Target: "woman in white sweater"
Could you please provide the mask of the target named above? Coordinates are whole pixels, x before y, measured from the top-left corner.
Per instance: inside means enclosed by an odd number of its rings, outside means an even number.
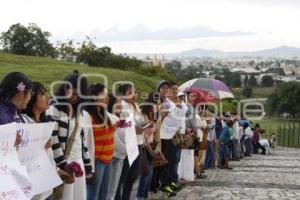
[[[88,135],[86,127],[92,127],[91,120],[88,113],[82,110],[80,104],[84,101],[79,96],[79,94],[83,95],[87,95],[87,79],[76,72],[66,77],[64,83],[58,89],[56,95],[57,103],[49,108],[46,113],[50,119],[58,123],[58,132],[57,130],[58,140],[52,145],[60,145],[65,154],[69,146],[71,147],[70,153],[67,157],[67,163],[76,162],[80,165],[83,172],[83,176],[76,178],[74,183],[70,184],[64,184],[63,197],[64,200],[79,200],[86,199],[86,175],[91,176],[92,169],[92,165],[86,139]],[[73,145],[70,146],[70,139],[73,134],[74,136]],[[86,124],[90,121],[90,125]]]

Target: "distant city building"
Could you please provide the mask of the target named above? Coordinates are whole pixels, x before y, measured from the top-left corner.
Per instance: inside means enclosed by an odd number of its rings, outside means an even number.
[[[230,71],[235,72],[239,72],[249,74],[257,74],[262,72],[259,70],[253,69],[255,68],[246,67],[244,68],[234,68]]]
[[[296,68],[295,67],[294,72],[296,77],[300,79],[300,66]]]
[[[284,62],[284,63],[281,64],[281,67],[284,71],[286,75],[292,75],[296,67],[297,66],[293,63],[289,64]]]
[[[296,76],[279,76],[279,79],[275,79],[275,80],[279,80],[284,82],[288,82],[295,81],[297,80]]]
[[[165,65],[168,61],[169,60],[165,59],[164,55],[156,55],[156,53],[153,57],[152,59],[150,56],[147,56],[147,57],[143,59],[144,64],[151,67],[154,66],[161,66],[163,69]]]
[[[280,76],[278,74],[274,73],[265,73],[255,76],[258,84],[261,84],[262,80],[263,77],[266,76],[270,76],[274,79],[272,80],[279,80],[280,78]]]

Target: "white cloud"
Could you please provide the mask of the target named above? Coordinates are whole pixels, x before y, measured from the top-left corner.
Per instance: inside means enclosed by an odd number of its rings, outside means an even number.
[[[283,45],[300,47],[300,42],[290,38],[287,40],[282,38],[282,37],[270,34],[260,34],[258,35],[250,35],[230,37],[219,37],[217,38],[213,37],[190,39],[179,40],[173,41],[146,41],[124,42],[114,42],[100,43],[98,44],[111,46],[113,51],[117,53],[178,53],[183,51],[192,49],[196,48],[211,49],[226,51],[248,51],[261,50],[269,48],[275,48]]]
[[[153,38],[161,40],[164,38],[165,31],[159,32],[159,30],[165,30],[175,28],[179,30],[189,27],[209,27],[216,32],[231,32],[236,31],[261,33],[251,36],[243,36],[211,38],[196,39],[197,35],[193,36],[193,41],[197,40],[198,42],[187,42],[181,38],[192,38],[173,30],[177,36],[170,41],[151,41],[147,47],[142,46],[147,42],[110,42],[116,50],[124,52],[133,50],[134,45],[138,49],[142,50],[147,49],[152,52],[158,51],[161,49],[170,49],[183,50],[187,48],[196,46],[201,47],[210,46],[214,49],[220,49],[224,50],[233,48],[242,49],[255,48],[259,49],[262,45],[270,47],[280,43],[293,46],[299,46],[299,42],[300,26],[298,26],[298,19],[300,19],[300,1],[296,0],[154,0],[150,1],[146,0],[53,0],[10,0],[1,2],[0,22],[0,31],[6,31],[11,24],[19,22],[26,24],[30,22],[35,22],[44,29],[53,33],[54,38],[64,38],[72,36],[87,35],[96,31],[102,34],[105,33],[111,39],[115,37],[116,30],[105,31],[115,26],[119,28],[117,32],[129,34],[130,30],[140,24],[152,31],[140,29],[140,35],[133,35],[138,33],[137,29],[132,36],[123,37],[123,41],[127,38],[133,38],[152,39],[154,35],[149,36],[149,32],[159,34],[162,34]],[[262,37],[261,34],[271,33],[272,37]],[[238,38],[250,38],[248,43],[247,39],[242,41]],[[225,45],[220,40],[225,41],[231,45]],[[159,46],[161,44],[168,46]],[[252,42],[260,41],[256,43]]]
[[[241,0],[227,0],[235,3],[246,4],[250,4],[260,6],[271,6],[275,5],[279,6],[294,7],[300,7],[300,3],[299,0]],[[224,1],[222,0],[214,0],[217,1]]]
[[[124,41],[133,41],[156,40],[173,40],[188,39],[206,37],[225,37],[247,35],[252,35],[255,33],[251,32],[235,31],[231,31],[227,32],[217,31],[209,27],[200,26],[192,27],[188,27],[177,29],[179,28],[171,28],[153,31],[146,27],[142,25],[138,25],[128,30],[122,31],[116,26],[109,29],[105,31],[96,30],[87,34],[90,38],[95,38],[95,41],[101,42]],[[84,33],[80,32],[79,33],[68,36],[68,38],[72,38],[75,40],[80,41],[84,39]],[[62,40],[66,39],[66,35],[59,37],[54,37],[53,40]]]

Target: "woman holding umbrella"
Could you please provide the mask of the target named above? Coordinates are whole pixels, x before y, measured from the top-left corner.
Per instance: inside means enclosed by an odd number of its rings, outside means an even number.
[[[229,87],[227,86],[221,81],[215,79],[203,78],[199,78],[197,79],[193,79],[182,84],[179,88],[180,91],[184,91],[186,89],[191,88],[198,89],[210,92],[210,93],[214,95],[210,95],[216,97],[220,100],[230,98],[234,98],[234,97]]]
[[[188,110],[186,114],[186,130],[194,133],[196,137],[200,138],[199,137],[198,122],[197,118],[199,105],[200,106],[204,107],[204,103],[209,103],[216,102],[217,98],[211,95],[209,92],[196,88],[189,87],[184,90],[184,92],[188,94],[187,102],[188,106]],[[200,177],[204,177],[201,173],[200,169],[196,163],[199,163],[200,158],[199,160],[198,156],[199,152],[198,147],[199,149],[198,141],[197,143],[192,151],[195,151],[196,160],[194,157],[194,153],[191,158],[194,161],[181,162],[182,168],[185,168],[185,164],[187,166],[193,166],[193,168],[192,173],[194,170],[194,164],[192,163],[195,163],[195,171],[197,176]],[[184,179],[180,181],[184,182],[189,181],[193,181],[193,179],[190,179],[188,175],[182,178]]]

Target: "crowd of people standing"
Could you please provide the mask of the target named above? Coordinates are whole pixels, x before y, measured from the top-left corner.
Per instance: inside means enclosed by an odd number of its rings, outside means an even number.
[[[149,199],[150,195],[159,191],[166,193],[170,197],[175,196],[185,185],[197,179],[206,179],[205,170],[212,168],[232,169],[229,164],[229,160],[239,160],[254,153],[258,153],[260,148],[264,154],[265,148],[260,144],[262,130],[257,123],[254,127],[247,119],[234,113],[216,113],[208,106],[203,105],[198,100],[196,93],[178,91],[178,86],[175,82],[163,80],[157,83],[156,88],[143,102],[138,103],[138,92],[134,85],[125,83],[120,85],[116,94],[109,93],[107,86],[101,83],[89,84],[88,79],[77,72],[72,73],[65,78],[53,97],[49,96],[45,86],[38,82],[30,80],[25,74],[18,72],[11,72],[4,77],[0,85],[0,125],[13,122],[22,123],[33,123],[56,122],[56,126],[49,141],[45,145],[45,149],[48,153],[50,159],[64,183],[60,189],[56,188],[33,197],[33,199],[98,200],[129,200],[132,195],[139,199]],[[84,173],[81,177],[76,177],[67,170],[66,166],[73,162],[78,163]],[[133,161],[129,154],[127,133],[136,137],[134,143],[137,153]],[[17,134],[16,147],[23,139]],[[138,185],[136,194],[132,194],[135,183]],[[182,147],[177,141],[185,143]]]

